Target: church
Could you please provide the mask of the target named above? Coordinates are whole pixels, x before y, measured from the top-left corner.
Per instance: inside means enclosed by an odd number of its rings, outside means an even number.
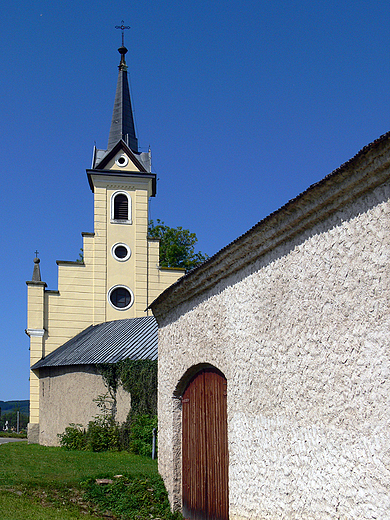
[[[353,158],[274,212],[164,291],[151,305],[159,326],[158,365],[159,470],[164,480],[173,509],[182,511],[185,518],[211,520],[259,520],[268,519],[315,520],[368,519],[387,520],[390,516],[390,268],[390,132],[361,149]]]
[[[85,426],[99,413],[94,399],[108,391],[96,369],[96,363],[114,363],[124,359],[157,359],[157,325],[148,306],[161,292],[184,274],[183,269],[159,268],[159,240],[148,237],[148,212],[149,198],[156,196],[156,174],[152,172],[150,151],[140,153],[134,124],[125,57],[128,50],[124,47],[122,30],[122,45],[119,49],[120,61],[113,113],[106,150],[94,148],[92,166],[86,173],[94,198],[94,232],[83,233],[83,257],[81,261],[58,261],[58,290],[49,290],[40,273],[40,259],[35,257],[32,280],[27,282],[28,292],[27,333],[30,339],[30,422],[28,426],[28,441],[45,445],[58,445],[58,436],[71,423],[79,423]],[[116,419],[120,422],[124,421],[130,409],[130,395],[120,388],[116,397]]]

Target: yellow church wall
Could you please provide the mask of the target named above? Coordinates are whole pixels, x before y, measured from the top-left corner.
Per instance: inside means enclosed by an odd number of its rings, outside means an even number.
[[[93,282],[93,291],[92,298],[94,303],[93,324],[97,324],[106,321],[106,304],[105,299],[107,270],[106,266],[107,230],[106,189],[97,185],[94,188],[94,228],[95,234],[94,239]]]
[[[36,374],[30,371],[30,423],[39,423],[39,380]],[[30,336],[30,361],[32,365],[40,360],[43,354],[43,337]]]
[[[43,354],[44,317],[44,302],[45,294],[44,292],[46,284],[43,282],[28,282],[28,302],[29,302],[27,314],[27,331],[30,337],[30,359],[32,365],[40,360]],[[30,400],[32,400],[32,404],[30,407],[30,423],[38,424],[39,418],[39,380],[35,374],[31,372],[30,377]]]
[[[45,342],[45,355],[47,355],[90,325],[93,318],[93,299],[91,298],[93,282],[93,272],[92,265],[88,266],[81,264],[58,262],[58,292],[47,292],[46,297],[45,328],[48,332],[47,338]],[[89,251],[91,254],[91,247]]]
[[[136,273],[135,288],[137,296],[135,303],[135,311],[138,316],[142,316],[146,315],[146,308],[148,304],[148,281],[149,283],[147,272],[148,258],[147,239],[148,217],[148,192],[145,190],[140,190],[136,192],[136,206],[137,210],[136,215],[136,225],[135,248],[137,252],[136,259]]]
[[[30,372],[30,414],[29,423],[39,423],[39,378],[32,372]]]
[[[106,190],[106,213],[108,222],[107,225],[107,243],[105,251],[107,270],[107,283],[105,289],[104,299],[106,307],[106,320],[122,319],[135,317],[134,310],[134,304],[130,309],[120,310],[113,308],[108,299],[108,293],[110,289],[118,285],[126,286],[134,293],[135,263],[136,252],[134,246],[135,225],[133,222],[133,216],[136,211],[135,196],[134,192],[121,184],[115,184]],[[112,199],[117,191],[122,191],[126,193],[129,198],[130,209],[129,222],[117,222],[111,221],[111,209]],[[112,253],[113,246],[122,243],[129,247],[131,252],[130,258],[125,261],[119,261],[115,259]]]
[[[171,285],[176,282],[179,278],[185,274],[185,270],[183,269],[160,268],[156,270],[158,275],[155,274],[156,272],[151,275],[150,280],[149,295],[150,293],[149,304],[162,292]]]
[[[42,282],[28,282],[28,327],[42,331],[45,330],[44,337],[30,337],[31,366],[92,324],[102,323],[106,321],[144,316],[151,313],[145,309],[162,291],[183,274],[180,270],[166,273],[159,268],[159,240],[148,240],[148,206],[151,193],[151,180],[142,176],[127,178],[111,175],[98,175],[93,179],[94,203],[94,233],[83,233],[83,263],[58,261],[58,290],[45,291],[46,284]],[[38,376],[31,371],[30,386],[30,404],[31,408],[29,437],[34,438],[39,428],[40,388]],[[131,218],[125,223],[111,221],[111,210],[112,196],[118,191],[126,192],[131,200]],[[123,311],[114,308],[108,300],[109,289],[118,285],[128,286],[134,296],[134,303],[130,308]],[[112,246],[123,243],[130,247],[131,255],[126,261],[119,261],[112,255]],[[114,169],[114,160],[109,168]]]
[[[159,239],[148,239],[149,247],[149,303],[155,299],[159,294],[185,274],[185,270],[183,269],[159,268]]]
[[[43,329],[44,325],[44,316],[43,312],[44,296],[44,290],[45,284],[42,282],[38,284],[34,283],[28,283],[28,300],[29,302],[27,314],[27,329]]]

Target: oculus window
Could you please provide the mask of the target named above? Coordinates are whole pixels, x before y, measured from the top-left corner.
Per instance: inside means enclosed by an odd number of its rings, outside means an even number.
[[[123,167],[127,166],[128,162],[128,159],[126,155],[122,154],[115,160],[115,162],[119,167]]]
[[[132,292],[127,286],[118,285],[111,288],[108,293],[108,301],[115,309],[120,310],[125,310],[129,309],[132,305],[134,301],[134,296]]]
[[[111,252],[113,257],[118,261],[125,261],[129,259],[131,255],[131,251],[129,247],[126,244],[122,243],[117,243],[112,247]]]

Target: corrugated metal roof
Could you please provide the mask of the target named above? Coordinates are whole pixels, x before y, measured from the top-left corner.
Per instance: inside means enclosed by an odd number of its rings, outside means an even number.
[[[112,321],[96,325],[92,325],[71,339],[31,367],[33,369],[55,366],[81,365],[103,363],[114,363],[128,358],[133,360],[144,359],[156,360],[158,351],[157,334],[158,329],[156,319],[152,316]]]

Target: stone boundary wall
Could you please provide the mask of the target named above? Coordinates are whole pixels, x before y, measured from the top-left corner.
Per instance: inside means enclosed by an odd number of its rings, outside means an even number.
[[[231,519],[295,519],[316,520],[363,518],[389,519],[390,506],[390,354],[389,341],[390,319],[389,303],[390,299],[390,184],[386,182],[360,195],[353,201],[329,214],[322,221],[292,237],[202,293],[184,301],[164,315],[155,312],[159,327],[159,469],[165,481],[172,505],[179,509],[181,498],[180,400],[177,395],[183,376],[191,367],[203,363],[213,365],[223,372],[228,383],[229,498]],[[204,276],[212,279],[211,269]]]

